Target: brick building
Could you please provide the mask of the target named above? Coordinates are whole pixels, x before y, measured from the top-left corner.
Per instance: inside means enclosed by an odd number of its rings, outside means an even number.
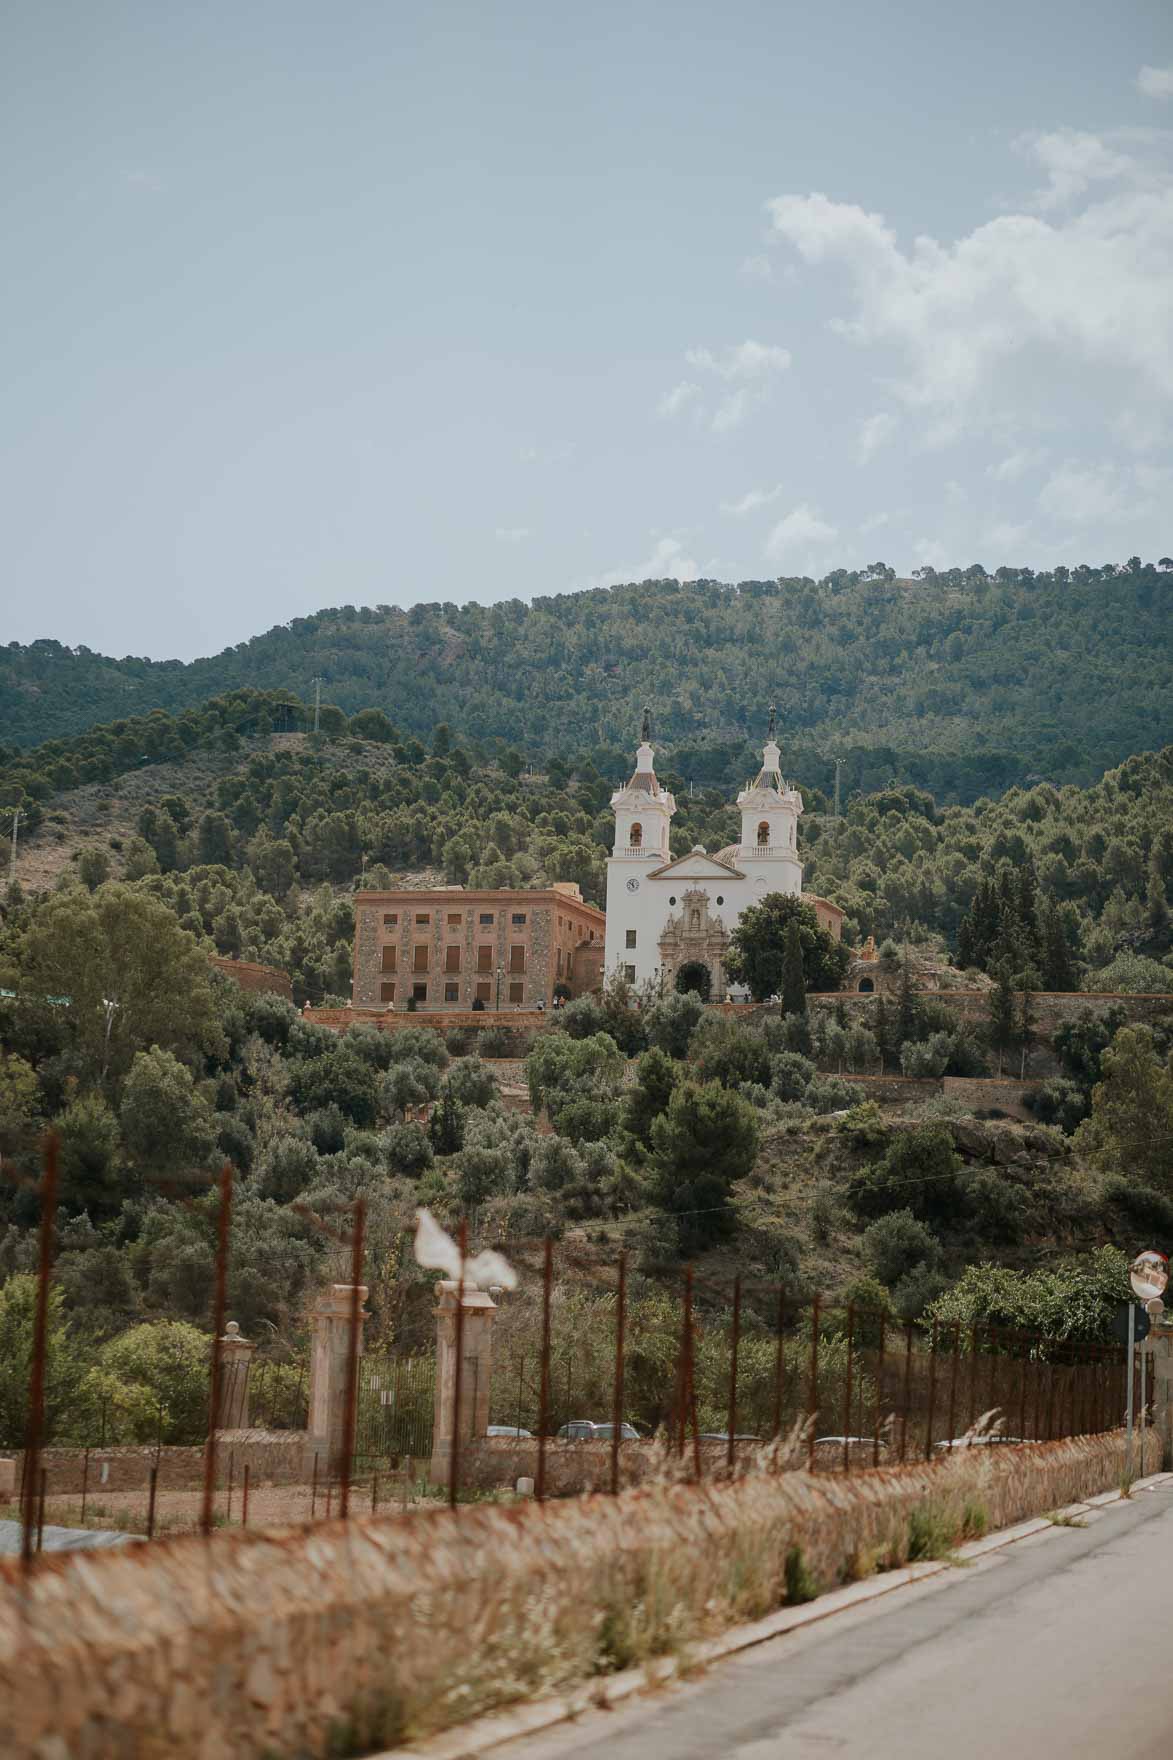
[[[479,1001],[487,1011],[550,1006],[557,985],[566,985],[573,997],[597,987],[602,978],[605,913],[584,901],[576,883],[558,883],[547,889],[467,890],[459,886],[424,890],[361,892],[356,896],[353,1008],[404,1010],[411,999],[419,1011],[467,1010]]]

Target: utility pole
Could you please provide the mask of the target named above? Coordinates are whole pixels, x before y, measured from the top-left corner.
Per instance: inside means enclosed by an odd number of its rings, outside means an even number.
[[[320,676],[311,681],[315,687],[314,716],[313,730],[315,734],[319,732],[321,689],[322,680]]]
[[[9,889],[16,885],[16,867],[18,828],[21,815],[20,807],[14,807],[11,838],[11,849],[9,879]]]

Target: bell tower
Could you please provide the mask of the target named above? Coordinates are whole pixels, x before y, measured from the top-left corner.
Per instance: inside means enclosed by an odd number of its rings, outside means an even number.
[[[766,864],[770,865],[769,890],[798,894],[801,890],[802,865],[797,856],[797,819],[804,809],[800,793],[784,780],[780,766],[781,752],[776,740],[776,708],[771,704],[762,766],[756,778],[738,794],[737,805],[741,813],[740,864],[746,872],[763,873]]]

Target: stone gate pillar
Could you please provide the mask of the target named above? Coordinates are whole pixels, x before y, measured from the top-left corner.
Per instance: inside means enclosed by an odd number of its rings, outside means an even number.
[[[1173,1462],[1173,1324],[1154,1324],[1142,1347],[1149,1357],[1150,1391],[1147,1395],[1152,1404],[1154,1426],[1161,1436],[1163,1452],[1163,1467],[1167,1470]]]
[[[437,1338],[433,1448],[428,1478],[434,1483],[448,1483],[454,1434],[459,1434],[461,1444],[485,1435],[489,1422],[492,1357],[492,1327],[497,1308],[489,1294],[468,1286],[463,1295],[461,1401],[458,1430],[454,1423],[455,1413],[457,1283],[443,1280],[436,1285]]]
[[[250,1426],[249,1387],[251,1364],[256,1345],[242,1336],[238,1322],[228,1321],[224,1336],[219,1340],[220,1370],[220,1395],[217,1429],[246,1429]]]
[[[318,1455],[320,1473],[336,1472],[341,1457],[346,1415],[346,1392],[354,1285],[332,1284],[318,1296],[310,1313],[311,1335],[308,1450],[310,1461]],[[360,1285],[358,1289],[359,1315],[357,1347],[360,1357],[363,1351],[363,1324],[369,1316],[364,1306],[369,1287]]]

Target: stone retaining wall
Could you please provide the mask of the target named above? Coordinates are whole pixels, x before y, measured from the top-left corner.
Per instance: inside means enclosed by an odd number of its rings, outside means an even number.
[[[0,1750],[8,1760],[255,1760],[264,1755],[326,1756],[384,1747],[706,1636],[735,1621],[762,1616],[782,1603],[797,1556],[821,1590],[907,1554],[910,1514],[929,1505],[946,1533],[960,1536],[977,1515],[997,1528],[1115,1486],[1124,1468],[1124,1438],[1112,1435],[964,1452],[937,1463],[837,1477],[762,1473],[703,1486],[658,1484],[608,1497],[474,1508],[161,1541],[104,1552],[45,1556],[24,1580],[17,1563],[0,1563]],[[1161,1442],[1149,1431],[1137,1470],[1156,1470]]]
[[[134,1491],[149,1487],[151,1468],[157,1465],[159,1490],[195,1490],[203,1485],[205,1452],[202,1445],[186,1447],[142,1445],[84,1449],[50,1447],[42,1450],[41,1463],[45,1471],[47,1496],[81,1493],[85,1477],[89,1491]],[[307,1436],[302,1431],[273,1432],[251,1429],[218,1432],[218,1484],[226,1484],[230,1457],[238,1484],[247,1463],[253,1484],[290,1484],[306,1482]],[[23,1453],[15,1453],[17,1484],[21,1478]]]

